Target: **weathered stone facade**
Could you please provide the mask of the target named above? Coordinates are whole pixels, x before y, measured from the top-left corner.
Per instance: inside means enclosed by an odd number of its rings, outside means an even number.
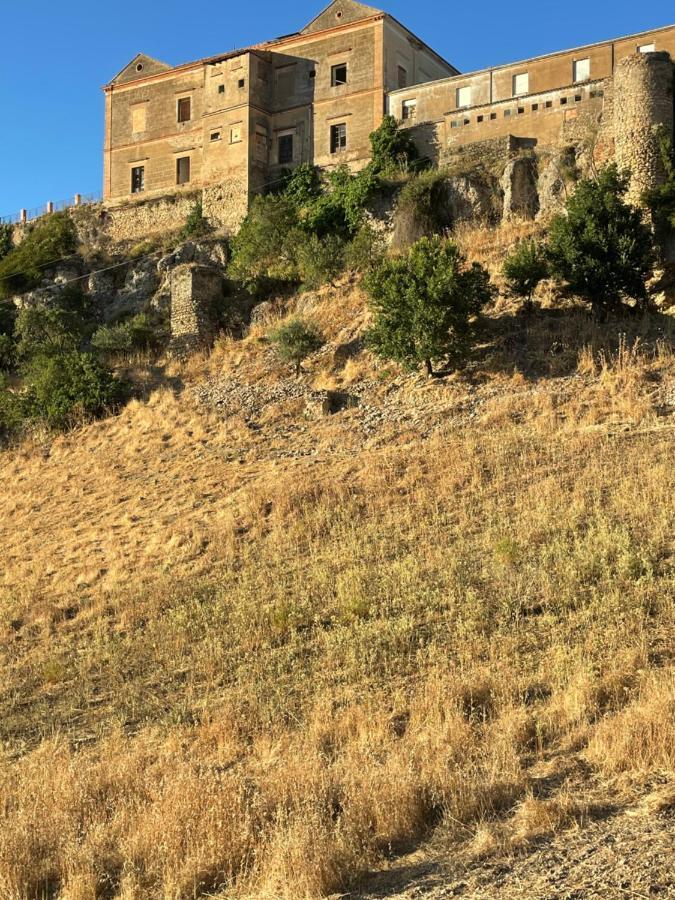
[[[326,168],[345,162],[358,169],[369,159],[369,136],[387,110],[412,129],[421,152],[439,165],[480,166],[503,180],[508,215],[536,214],[536,200],[524,197],[533,178],[514,157],[525,148],[550,156],[573,147],[597,165],[614,158],[635,170],[633,197],[661,174],[655,149],[654,124],[673,129],[672,80],[675,26],[462,75],[388,14],[351,0],[335,0],[300,32],[273,41],[174,68],[140,54],[106,87],[105,185],[106,226],[114,240],[131,240],[180,227],[198,196],[211,223],[231,233],[237,229],[253,196],[278,180],[283,170],[307,162]],[[549,171],[550,197],[556,187]]]

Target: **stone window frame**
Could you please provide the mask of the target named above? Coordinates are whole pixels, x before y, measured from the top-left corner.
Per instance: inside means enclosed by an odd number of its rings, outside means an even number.
[[[191,183],[192,177],[191,154],[188,153],[183,155],[176,155],[176,186],[184,186]],[[184,172],[180,172],[182,168]],[[188,171],[185,173],[185,169]]]
[[[176,100],[176,120],[178,124],[185,124],[192,121],[192,95],[178,97]],[[187,118],[185,115],[185,110],[187,107]]]
[[[401,116],[402,121],[414,122],[417,118],[417,98],[411,98],[402,101]]]
[[[349,84],[349,66],[347,61],[342,62],[331,65],[330,75],[331,79],[331,87],[342,87]],[[343,78],[338,74],[344,69],[344,74]]]
[[[583,84],[591,79],[591,57],[584,57],[586,58],[575,59],[573,62],[573,84]],[[585,74],[580,74],[579,69],[581,65],[583,73],[585,70]]]
[[[456,88],[455,97],[455,104],[457,109],[462,109],[470,107],[472,104],[472,85],[465,85],[460,87]],[[468,102],[462,102],[462,98],[466,96]]]
[[[330,155],[337,155],[346,152],[348,148],[348,131],[346,122],[340,122],[330,125],[329,138]]]
[[[287,165],[292,164],[295,160],[295,152],[296,148],[295,144],[296,128],[286,129],[276,134],[276,157],[278,165]],[[286,152],[282,155],[282,147],[288,148],[289,144],[287,139],[290,139],[290,155]]]
[[[529,75],[529,71],[522,72],[516,73],[512,75],[512,97],[525,96],[530,93]],[[524,89],[519,89],[518,84],[520,79],[525,79],[526,81]]]
[[[145,169],[146,171],[145,161],[136,161],[130,165],[130,193],[134,194],[145,193]],[[140,177],[136,176],[136,172],[141,172]]]

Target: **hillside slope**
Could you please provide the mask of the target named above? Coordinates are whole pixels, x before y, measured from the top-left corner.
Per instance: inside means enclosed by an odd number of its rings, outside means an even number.
[[[671,895],[675,881],[656,853],[672,847],[675,771],[673,428],[675,424],[675,364],[668,316],[617,322],[600,330],[579,312],[545,308],[530,319],[498,300],[465,373],[430,381],[375,362],[359,343],[366,312],[359,287],[347,283],[293,301],[322,324],[329,340],[297,381],[278,363],[260,325],[243,341],[222,340],[210,355],[145,371],[146,399],[133,401],[120,415],[43,443],[3,452],[0,464],[0,731],[0,893],[1,897],[128,898],[355,896],[602,897]]]

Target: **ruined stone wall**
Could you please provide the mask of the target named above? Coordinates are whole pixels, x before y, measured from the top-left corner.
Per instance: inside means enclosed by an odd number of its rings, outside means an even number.
[[[617,68],[614,81],[615,95],[614,114],[615,147],[616,161],[622,167],[629,168],[632,174],[629,196],[632,201],[638,202],[645,191],[657,185],[665,175],[659,144],[658,127],[664,127],[669,135],[673,136],[673,62],[667,53],[633,54],[622,61]]]
[[[171,352],[177,354],[208,346],[212,341],[217,327],[217,305],[222,296],[222,275],[217,270],[191,263],[176,267],[171,274]]]

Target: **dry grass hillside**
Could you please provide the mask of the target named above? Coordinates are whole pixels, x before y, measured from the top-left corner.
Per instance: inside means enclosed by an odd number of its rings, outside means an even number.
[[[359,285],[345,283],[291,303],[321,323],[330,343],[308,360],[299,381],[278,363],[260,325],[243,341],[222,339],[210,355],[135,370],[146,391],[117,417],[1,453],[0,460],[0,895],[4,900],[251,898],[385,897],[638,897],[675,895],[672,862],[675,807],[675,466],[675,362],[671,321],[665,314],[595,326],[571,301],[553,307],[544,289],[541,311],[527,318],[507,299],[496,300],[466,371],[431,382],[373,360],[358,343],[367,316]],[[473,256],[496,262],[513,236],[483,231],[462,235]],[[342,409],[329,416],[317,411],[328,389]]]

